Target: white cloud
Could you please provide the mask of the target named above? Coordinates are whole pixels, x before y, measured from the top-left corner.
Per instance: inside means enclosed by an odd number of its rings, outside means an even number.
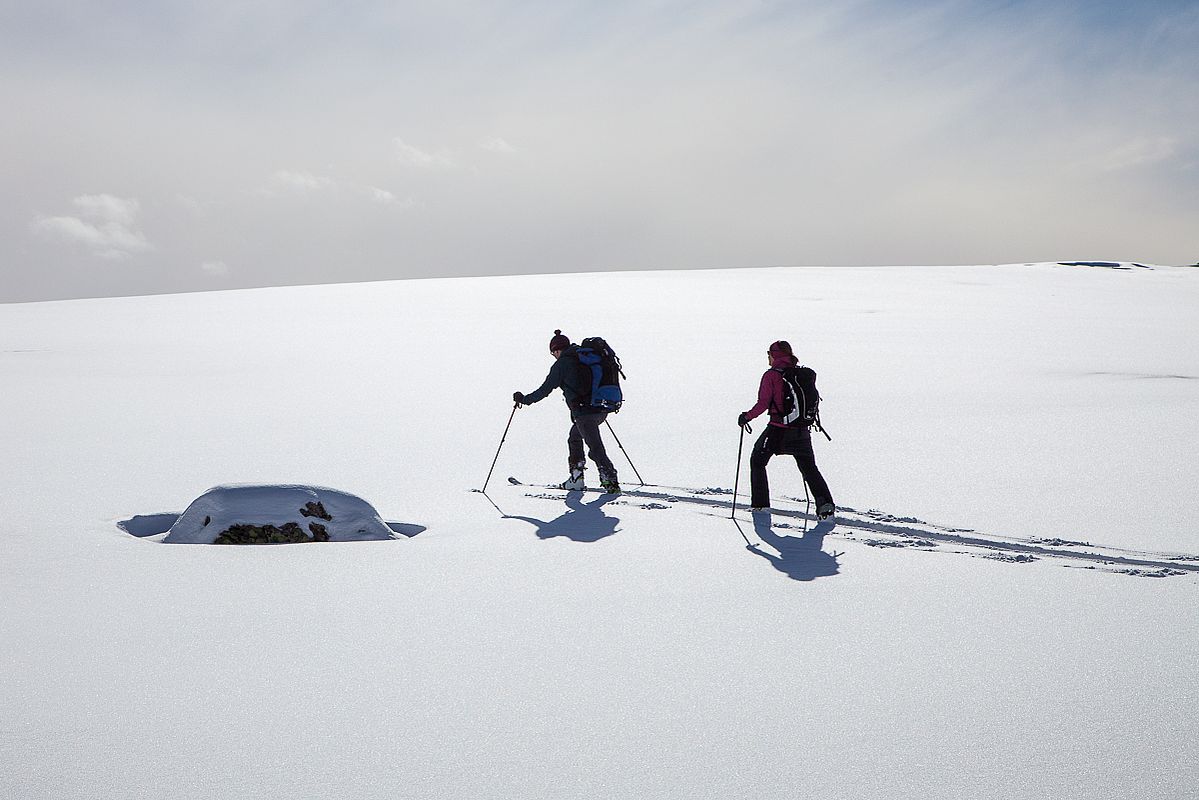
[[[1173,156],[1177,150],[1177,139],[1170,137],[1158,136],[1160,137],[1141,137],[1128,142],[1108,152],[1102,162],[1103,169],[1107,171],[1117,171],[1161,162]]]
[[[285,170],[280,170],[273,175],[275,182],[289,188],[301,191],[313,191],[333,186],[334,182],[326,177],[314,175],[310,173]]]
[[[97,257],[107,260],[123,260],[134,254],[154,249],[143,233],[137,229],[137,218],[140,213],[139,200],[120,198],[107,194],[81,196],[74,198],[73,203],[79,211],[79,216],[41,216],[35,220],[33,229],[49,237],[85,246]]]
[[[135,199],[123,199],[107,194],[85,195],[75,198],[74,203],[85,217],[127,227],[132,225],[140,211],[140,202]]]
[[[489,152],[505,155],[513,154],[517,151],[512,145],[505,140],[499,137],[491,137],[480,142],[478,147]]]
[[[221,277],[226,276],[230,273],[230,269],[224,261],[220,260],[213,260],[203,262],[200,267],[203,272],[215,277]]]
[[[374,202],[394,208],[405,210],[415,208],[418,204],[412,197],[401,198],[392,192],[388,190],[372,186],[364,187]]]
[[[422,150],[406,142],[400,138],[396,138],[392,140],[396,150],[396,157],[401,163],[420,168],[452,168],[458,165],[449,152],[443,149],[433,153]]]
[[[341,202],[345,201],[358,202],[364,200],[391,207],[405,209],[414,207],[416,203],[410,198],[401,198],[392,191],[375,186],[327,177],[304,171],[286,170],[279,170],[272,175],[270,185],[259,190],[260,195],[272,198],[277,198],[285,196],[306,195],[319,196],[324,201]]]

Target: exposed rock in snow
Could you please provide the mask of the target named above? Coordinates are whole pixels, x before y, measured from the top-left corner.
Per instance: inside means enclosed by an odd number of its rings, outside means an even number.
[[[357,496],[330,488],[298,485],[226,485],[212,488],[195,500],[175,522],[163,539],[164,543],[223,544],[253,544],[331,541],[383,540],[397,538],[371,505]]]

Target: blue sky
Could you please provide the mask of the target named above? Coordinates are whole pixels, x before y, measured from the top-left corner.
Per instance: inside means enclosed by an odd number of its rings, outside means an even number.
[[[72,4],[51,2],[0,5],[0,97],[9,118],[0,130],[1,301],[444,275],[797,264],[944,264],[1095,258],[1192,264],[1199,254],[1199,3],[1006,3],[538,2],[354,3],[265,1]]]

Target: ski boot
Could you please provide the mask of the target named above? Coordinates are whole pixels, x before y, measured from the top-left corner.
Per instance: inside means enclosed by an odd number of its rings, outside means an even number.
[[[831,518],[834,514],[836,509],[834,503],[830,502],[824,502],[819,505],[817,511],[817,516],[819,520],[823,520]]]
[[[619,495],[622,491],[615,474],[601,474],[600,479],[600,484],[605,493],[613,495]]]
[[[573,491],[580,491],[585,489],[584,470],[584,466],[578,465],[573,465],[570,470],[570,474],[567,480],[559,484],[557,488]]]

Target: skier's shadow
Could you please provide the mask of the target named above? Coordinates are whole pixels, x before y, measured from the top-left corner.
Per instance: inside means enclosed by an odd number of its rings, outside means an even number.
[[[613,534],[618,530],[619,518],[609,516],[603,512],[602,507],[619,496],[605,493],[593,502],[583,503],[584,492],[567,492],[565,500],[568,510],[554,519],[547,521],[527,516],[505,514],[504,518],[521,520],[536,526],[538,537],[544,540],[559,537],[567,538],[573,541],[587,543],[595,542]]]
[[[773,530],[770,512],[759,512],[754,514],[754,530],[758,537],[777,551],[779,556],[766,552],[754,544],[746,548],[765,559],[778,570],[794,580],[807,581],[839,574],[838,554],[823,552],[824,536],[834,528],[833,521],[821,521],[810,529],[805,528],[801,536],[781,536]]]

